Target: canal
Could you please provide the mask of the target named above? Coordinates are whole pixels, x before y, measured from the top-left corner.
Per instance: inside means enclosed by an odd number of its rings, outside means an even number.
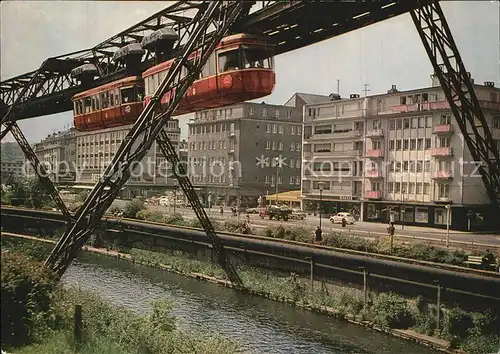
[[[84,289],[93,291],[115,303],[139,312],[146,311],[152,299],[165,298],[173,302],[180,328],[211,334],[218,332],[237,341],[244,352],[259,353],[357,353],[405,353],[418,354],[435,353],[429,349],[376,332],[372,332],[360,327],[332,318],[265,299],[251,296],[226,288],[156,269],[132,264],[128,262],[87,253],[81,256],[68,270],[63,279],[65,283],[77,285]]]

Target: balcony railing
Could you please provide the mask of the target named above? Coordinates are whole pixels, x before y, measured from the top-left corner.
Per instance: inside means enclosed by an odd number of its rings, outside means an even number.
[[[336,138],[344,138],[359,137],[363,134],[362,131],[358,130],[350,130],[352,131],[337,132],[333,131],[329,133],[317,134],[313,134],[309,135],[304,139],[315,140],[322,140]]]
[[[440,195],[433,197],[435,203],[436,202],[442,202],[440,203],[447,202],[445,203],[450,202],[451,202],[451,198],[448,196],[438,196]]]
[[[434,171],[433,178],[436,179],[449,179],[453,178],[453,176],[452,172],[448,171],[436,171],[435,173]]]
[[[377,170],[372,170],[370,171],[366,171],[366,176],[369,178],[382,178],[382,172]]]
[[[360,150],[349,150],[347,151],[340,151],[318,152],[304,152],[303,158],[309,160],[315,158],[323,159],[328,158],[350,158],[362,156],[362,151]]]
[[[434,134],[446,134],[453,133],[453,126],[450,124],[442,124],[434,126],[433,131]]]
[[[444,156],[453,156],[453,149],[450,147],[440,147],[436,148],[433,148],[431,152],[432,156],[437,156],[435,157]]]
[[[383,137],[384,135],[384,131],[381,129],[375,129],[367,131],[366,136],[370,138]]]
[[[384,155],[382,150],[380,149],[374,149],[372,150],[367,150],[366,153],[366,157],[371,158],[382,158]]]
[[[380,191],[366,191],[365,194],[365,198],[370,199],[381,199],[382,197],[382,192]]]

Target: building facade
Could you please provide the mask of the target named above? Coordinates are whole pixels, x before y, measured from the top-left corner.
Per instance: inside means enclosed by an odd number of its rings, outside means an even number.
[[[302,107],[294,104],[295,100],[291,99],[287,105],[273,105],[262,103],[244,103],[227,107],[197,112],[194,119],[189,124],[188,144],[189,174],[193,183],[198,189],[198,194],[206,206],[211,193],[211,203],[215,205],[257,205],[257,197],[275,193],[300,189],[300,175],[302,140]]]
[[[76,133],[76,153],[77,181],[83,187],[93,185],[100,177],[116,153],[120,145],[132,126],[130,125],[123,126],[95,131]],[[130,198],[141,195],[146,197],[150,194],[157,194],[159,190],[167,189],[173,187],[175,184],[170,165],[166,160],[159,146],[154,142],[150,150],[140,163],[135,166],[133,174],[126,185],[127,187],[122,196],[126,198]],[[178,119],[173,119],[168,121],[166,129],[169,138],[179,154],[180,129]]]
[[[75,163],[76,151],[75,138],[76,130],[72,128],[68,130],[62,131],[48,135],[47,137],[40,142],[34,145],[34,151],[40,161],[43,165],[51,180],[55,183],[71,183],[76,181],[76,167]]]
[[[25,164],[23,160],[14,160],[10,161],[1,161],[1,183],[6,183],[10,182],[14,180],[19,180],[24,177],[26,173],[25,168]]]
[[[434,76],[433,85],[427,88],[401,92],[394,87],[385,94],[363,98],[352,94],[350,99],[340,99],[304,107],[304,161],[302,179],[302,195],[305,208],[316,208],[321,194],[324,213],[347,211],[359,214],[360,220],[441,227],[446,227],[449,222],[451,229],[487,229],[493,217],[484,185],[443,92]],[[475,85],[475,89],[497,145],[500,150],[500,91],[490,81],[482,85]]]

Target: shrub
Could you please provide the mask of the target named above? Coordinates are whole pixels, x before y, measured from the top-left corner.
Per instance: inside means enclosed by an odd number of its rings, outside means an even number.
[[[380,325],[392,328],[408,328],[414,324],[414,320],[407,300],[394,293],[380,293],[375,299],[372,306],[373,320]]]
[[[497,353],[500,352],[500,342],[499,337],[491,334],[487,335],[476,335],[472,336],[465,341],[462,346],[466,353],[473,354]]]
[[[108,211],[110,214],[115,215],[116,215],[121,212],[121,208],[119,208],[119,207],[115,205],[116,206],[111,206]]]
[[[2,344],[16,346],[26,344],[35,339],[44,328],[43,324],[47,321],[53,293],[57,285],[57,280],[54,275],[39,263],[17,252],[2,252],[1,257],[1,336]]]
[[[144,202],[136,199],[131,201],[127,203],[124,209],[123,216],[123,217],[128,218],[136,218],[137,213],[142,210],[144,209]]]
[[[244,234],[249,234],[250,232],[250,227],[244,221],[226,220],[223,225],[224,230],[228,232]]]
[[[464,338],[467,334],[467,330],[472,327],[473,323],[472,317],[469,313],[464,310],[460,308],[452,308],[445,312],[443,327],[443,333],[446,338],[452,339],[456,338],[460,339]]]
[[[163,222],[167,224],[177,225],[181,225],[185,224],[185,221],[183,217],[180,213],[172,213],[174,214],[169,214],[164,216],[163,218]],[[194,220],[198,221],[197,219]]]

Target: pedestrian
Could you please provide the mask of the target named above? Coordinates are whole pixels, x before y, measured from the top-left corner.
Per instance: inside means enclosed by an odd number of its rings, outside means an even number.
[[[320,227],[318,225],[317,228],[315,232],[315,242],[321,242],[322,240],[322,231]]]
[[[395,232],[394,222],[390,222],[389,226],[387,230],[389,235],[392,237],[394,236]]]
[[[224,211],[222,205],[220,208],[220,213],[222,217],[224,213]]]

